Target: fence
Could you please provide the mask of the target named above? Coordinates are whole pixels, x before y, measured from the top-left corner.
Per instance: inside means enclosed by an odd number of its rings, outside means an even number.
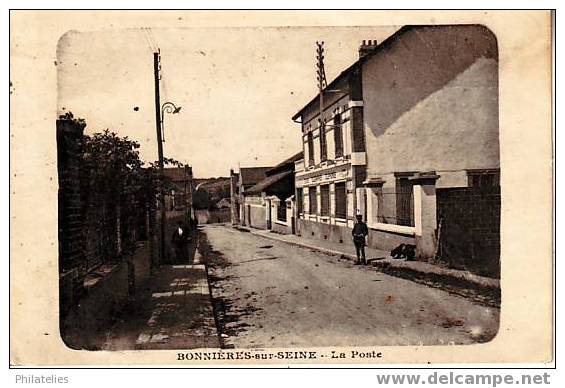
[[[412,186],[398,186],[394,188],[383,188],[383,190],[377,194],[378,206],[378,211],[377,218],[379,223],[393,224],[407,226],[414,226],[414,203]]]
[[[489,188],[477,188],[473,187],[465,188],[437,189],[438,246],[438,259],[453,268],[465,269],[480,275],[495,277],[500,277],[500,187],[496,186]]]

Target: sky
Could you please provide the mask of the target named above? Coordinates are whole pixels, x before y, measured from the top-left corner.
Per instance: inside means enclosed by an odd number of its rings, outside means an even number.
[[[70,111],[87,122],[86,134],[108,129],[141,143],[140,156],[145,161],[157,160],[153,66],[153,47],[160,47],[162,64],[161,103],[171,101],[182,108],[178,115],[165,114],[164,155],[192,166],[196,178],[228,176],[230,168],[254,166],[272,166],[302,150],[300,126],[290,118],[317,94],[315,41],[325,41],[325,66],[328,83],[358,58],[358,46],[363,39],[375,39],[381,42],[397,30],[399,26],[374,27],[265,27],[243,28],[188,28],[152,29],[149,37],[140,29],[119,29],[103,31],[69,31],[60,38],[57,51],[58,87],[58,114]]]

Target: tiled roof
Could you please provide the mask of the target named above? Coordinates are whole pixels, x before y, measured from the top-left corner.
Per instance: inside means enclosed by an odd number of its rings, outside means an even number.
[[[293,174],[293,171],[284,171],[277,174],[270,176],[263,180],[258,183],[244,192],[244,195],[249,194],[256,194],[260,193],[265,190],[270,186],[284,178],[288,176]]]
[[[273,175],[284,170],[287,168],[294,170],[294,162],[295,162],[303,158],[303,153],[304,152],[300,151],[277,165],[267,172],[267,175]]]
[[[266,172],[273,167],[241,167],[240,170],[241,179],[244,186],[250,185],[254,185],[258,183],[266,177]]]
[[[173,167],[171,168],[164,168],[164,175],[173,181],[173,182],[184,181],[188,179],[187,175],[184,168]]]

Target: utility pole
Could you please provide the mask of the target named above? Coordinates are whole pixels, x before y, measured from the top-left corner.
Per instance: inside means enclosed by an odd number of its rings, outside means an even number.
[[[325,123],[323,117],[324,105],[323,90],[327,85],[325,72],[324,65],[324,54],[323,56],[324,48],[323,49],[324,41],[316,42],[317,48],[317,75],[319,94],[319,125],[320,135],[321,157],[322,162],[327,158],[327,151],[325,133]]]
[[[184,166],[184,196],[185,216],[185,225],[189,226],[190,217],[189,217],[188,196],[187,186],[188,184],[188,166]]]
[[[155,93],[156,130],[157,134],[158,158],[158,164],[160,179],[160,206],[161,210],[160,215],[161,219],[160,240],[160,263],[162,263],[164,259],[166,251],[166,244],[165,240],[166,230],[166,213],[164,191],[164,162],[162,138],[162,128],[160,96],[160,52],[153,52],[154,71]]]

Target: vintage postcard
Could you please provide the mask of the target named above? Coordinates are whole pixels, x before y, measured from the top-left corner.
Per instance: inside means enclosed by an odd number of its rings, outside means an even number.
[[[157,366],[329,364],[551,363],[553,356],[552,155],[551,98],[551,13],[546,11],[52,11],[10,12],[11,361],[14,366],[65,365],[153,365]]]

